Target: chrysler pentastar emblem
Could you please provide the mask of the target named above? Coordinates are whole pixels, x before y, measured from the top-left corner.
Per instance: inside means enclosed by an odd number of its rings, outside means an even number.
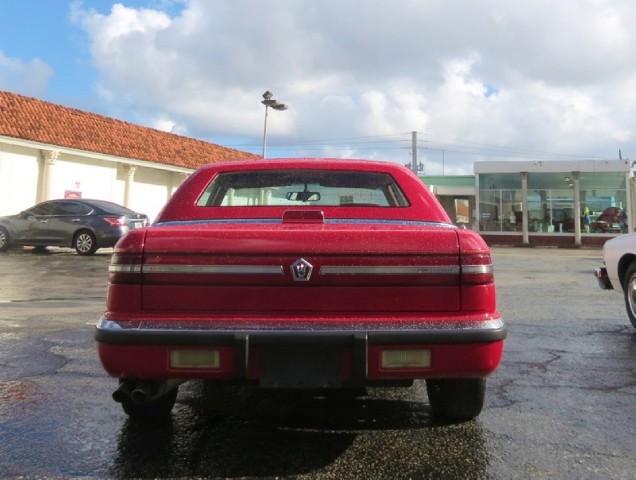
[[[295,281],[309,281],[313,268],[313,267],[309,262],[302,258],[300,258],[290,266],[292,276]]]

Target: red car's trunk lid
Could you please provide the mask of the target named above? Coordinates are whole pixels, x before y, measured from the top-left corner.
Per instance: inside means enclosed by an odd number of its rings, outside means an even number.
[[[142,308],[146,311],[208,313],[216,315],[332,315],[356,313],[371,313],[452,311],[460,309],[460,263],[457,233],[453,227],[373,223],[356,225],[348,224],[250,224],[217,224],[166,226],[148,229],[145,241],[142,269]]]

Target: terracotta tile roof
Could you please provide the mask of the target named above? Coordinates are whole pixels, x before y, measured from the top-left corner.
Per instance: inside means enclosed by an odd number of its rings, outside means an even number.
[[[0,90],[0,135],[62,147],[193,169],[210,162],[254,158],[259,156],[207,142],[162,131],[83,111]]]

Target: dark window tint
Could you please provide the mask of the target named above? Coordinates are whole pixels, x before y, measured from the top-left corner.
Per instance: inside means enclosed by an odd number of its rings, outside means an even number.
[[[29,214],[39,216],[49,215],[53,215],[56,208],[54,202],[44,202],[33,207],[27,211]]]
[[[55,215],[86,215],[90,213],[92,209],[86,205],[75,202],[68,201],[64,201],[58,203]]]

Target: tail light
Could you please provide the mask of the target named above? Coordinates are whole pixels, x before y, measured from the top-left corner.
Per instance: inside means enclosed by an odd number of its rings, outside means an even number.
[[[103,220],[113,227],[118,227],[125,226],[127,225],[125,217],[104,217]]]
[[[491,258],[490,253],[479,253],[475,254],[464,254],[461,258],[461,283],[465,285],[474,285],[494,283],[494,269]]]
[[[114,253],[111,258],[111,262],[109,268],[109,282],[113,284],[137,284],[141,283],[143,258],[142,254]]]

